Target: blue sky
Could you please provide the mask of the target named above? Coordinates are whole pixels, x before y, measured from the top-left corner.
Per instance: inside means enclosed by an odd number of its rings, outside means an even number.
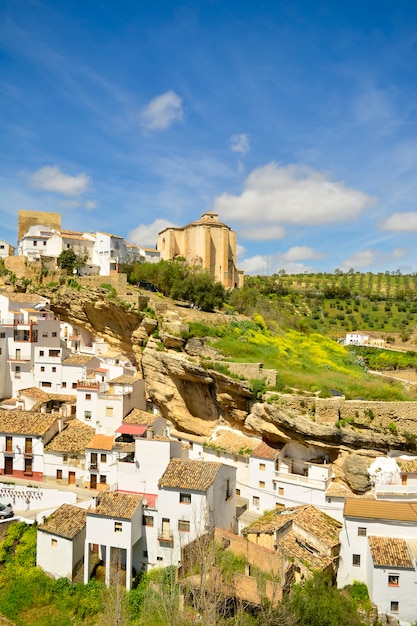
[[[141,245],[155,246],[157,232],[170,224],[183,226],[211,209],[238,234],[239,267],[252,274],[356,269],[360,271],[417,271],[417,3],[413,0],[290,1],[166,0],[1,0],[0,5],[0,237],[15,245],[18,209],[61,211],[63,229],[111,231]]]

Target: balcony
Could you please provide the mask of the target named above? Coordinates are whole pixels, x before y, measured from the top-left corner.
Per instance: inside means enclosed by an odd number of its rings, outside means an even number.
[[[158,541],[161,543],[167,544],[171,544],[172,545],[174,540],[173,537],[173,533],[169,531],[163,530],[165,529],[160,529],[158,533]]]
[[[100,383],[95,381],[91,381],[83,380],[81,381],[77,381],[77,389],[86,389],[99,390],[100,388]]]
[[[95,463],[90,463],[89,468],[90,471],[97,471],[98,469],[98,464],[97,462]]]

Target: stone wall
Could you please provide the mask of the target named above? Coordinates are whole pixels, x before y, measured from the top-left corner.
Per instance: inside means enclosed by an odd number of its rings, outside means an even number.
[[[17,278],[24,278],[31,279],[40,274],[42,269],[42,265],[40,261],[29,262],[25,256],[9,256],[4,259],[6,269],[7,269],[16,275]]]
[[[127,287],[127,275],[123,273],[113,274],[109,276],[79,276],[73,277],[85,287],[98,288],[103,284],[109,284],[115,288],[118,293],[118,295],[126,293]]]
[[[281,395],[279,401],[281,405],[289,409],[312,417],[317,423],[333,425],[341,420],[345,420],[349,423],[362,427],[389,429],[393,429],[393,424],[396,428],[399,435],[407,430],[411,434],[417,434],[417,402],[395,402],[356,400],[347,400],[343,397],[339,397],[323,399],[312,396],[301,396]]]
[[[265,379],[266,384],[270,387],[275,387],[277,380],[277,371],[275,370],[263,369],[262,363],[244,363],[220,361],[215,361],[220,365],[227,366],[230,372],[236,375],[241,376],[248,380],[257,379]]]

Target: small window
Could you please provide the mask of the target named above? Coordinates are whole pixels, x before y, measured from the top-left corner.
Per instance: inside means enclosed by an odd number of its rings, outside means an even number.
[[[85,396],[85,400],[87,401],[91,400],[91,393],[86,393]]]
[[[15,373],[20,373],[21,371],[21,366],[15,366]]]
[[[44,350],[40,350],[39,355],[40,356],[44,356]]]
[[[365,537],[367,536],[367,528],[365,527],[358,527],[358,536]]]
[[[57,332],[55,331],[53,332],[52,333],[52,337],[57,337]]]
[[[117,533],[121,533],[123,528],[122,527],[122,522],[114,522],[114,532]]]
[[[161,556],[157,556],[157,559],[155,560],[159,561],[163,561],[163,557]]]
[[[107,406],[105,410],[105,413],[107,417],[112,417],[113,415],[113,407]]]
[[[68,456],[69,455],[65,454],[63,455],[63,459],[62,459],[64,463],[68,462]]]
[[[75,382],[72,383],[72,388],[75,389],[77,388],[77,383]]]
[[[145,550],[143,552],[143,558],[148,558],[148,552],[149,551]]]
[[[48,388],[52,387],[52,383],[49,381],[43,381],[42,383],[41,381],[41,386],[44,387]]]
[[[259,507],[260,502],[260,498],[257,496],[253,496],[253,504],[255,507]]]
[[[358,567],[360,567],[361,563],[361,559],[360,555],[356,554],[353,554],[352,559],[352,565]]]
[[[388,585],[391,586],[399,586],[399,575],[395,574],[389,574],[388,577]]]
[[[263,481],[259,481],[259,488],[265,488],[265,482]]]
[[[66,382],[62,382],[62,388],[66,388],[67,384]]]
[[[99,480],[100,484],[107,484],[106,475],[100,475]]]
[[[280,495],[284,495],[284,489],[283,487],[279,487],[278,490],[278,494]]]
[[[43,366],[41,366],[40,370],[42,371],[40,372],[45,372],[45,367]]]
[[[62,471],[61,469],[57,469],[56,472],[56,479],[58,480],[62,480]]]
[[[259,466],[259,470],[264,471],[266,470],[266,466],[265,463],[260,463]]]
[[[56,548],[57,546],[57,539],[52,538],[51,541],[51,546],[52,548]]]
[[[84,419],[89,420],[91,420],[91,411],[84,411]]]
[[[50,349],[49,352],[49,357],[59,357],[60,355],[60,350],[54,350]]]
[[[179,520],[178,523],[178,530],[184,532],[189,532],[190,530],[190,521],[186,520]]]
[[[185,493],[180,493],[179,495],[179,499],[180,503],[192,504],[191,503],[191,494]]]
[[[150,515],[144,515],[143,518],[143,525],[151,527],[155,526],[154,525],[154,517]]]
[[[6,335],[5,332],[0,332],[0,339],[4,339]]]
[[[44,239],[43,244],[43,246],[46,246],[46,242]]]
[[[56,366],[53,366],[52,368],[52,372],[55,373],[56,373],[57,369]]]
[[[35,239],[33,242],[33,246],[36,247],[37,247],[37,242]]]
[[[391,612],[396,613],[400,612],[399,611],[399,602],[397,601],[391,601],[390,607]]]
[[[240,496],[241,492],[240,489],[236,488],[236,496]]]
[[[102,463],[106,463],[107,461],[107,455],[105,453],[101,453],[100,456],[100,462]]]

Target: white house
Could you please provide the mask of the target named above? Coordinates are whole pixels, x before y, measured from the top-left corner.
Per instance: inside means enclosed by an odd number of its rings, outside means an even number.
[[[55,578],[67,578],[71,581],[82,563],[84,555],[86,520],[86,511],[81,508],[67,504],[63,504],[42,524],[37,527],[36,565]]]
[[[416,571],[417,545],[417,504],[413,502],[393,502],[374,500],[348,499],[345,504],[343,528],[341,534],[341,546],[337,584],[340,589],[357,580],[366,584],[372,601],[378,606],[378,611],[398,618],[403,626],[411,625],[415,620],[417,613],[417,575]]]
[[[87,510],[86,525],[86,533],[84,559],[84,584],[88,583],[89,578],[91,553],[93,546],[98,546],[99,557],[105,562],[105,574],[106,586],[110,585],[112,579],[111,564],[115,564],[118,571],[114,573],[118,576],[122,568],[126,573],[126,589],[131,590],[133,568],[138,570],[140,565],[138,547],[142,534],[142,496],[115,492],[102,492],[97,498],[96,507],[91,507]]]
[[[89,473],[86,464],[86,447],[94,435],[94,429],[90,426],[83,423],[77,419],[71,419],[65,426],[65,428],[49,441],[44,449],[44,469],[45,477],[53,479],[63,484],[85,486],[89,486]]]
[[[13,246],[4,240],[0,239],[0,259],[3,259],[14,255],[15,250],[14,246]]]
[[[345,345],[355,345],[362,346],[368,344],[370,339],[370,336],[366,334],[359,331],[353,331],[346,334],[344,342]]]

